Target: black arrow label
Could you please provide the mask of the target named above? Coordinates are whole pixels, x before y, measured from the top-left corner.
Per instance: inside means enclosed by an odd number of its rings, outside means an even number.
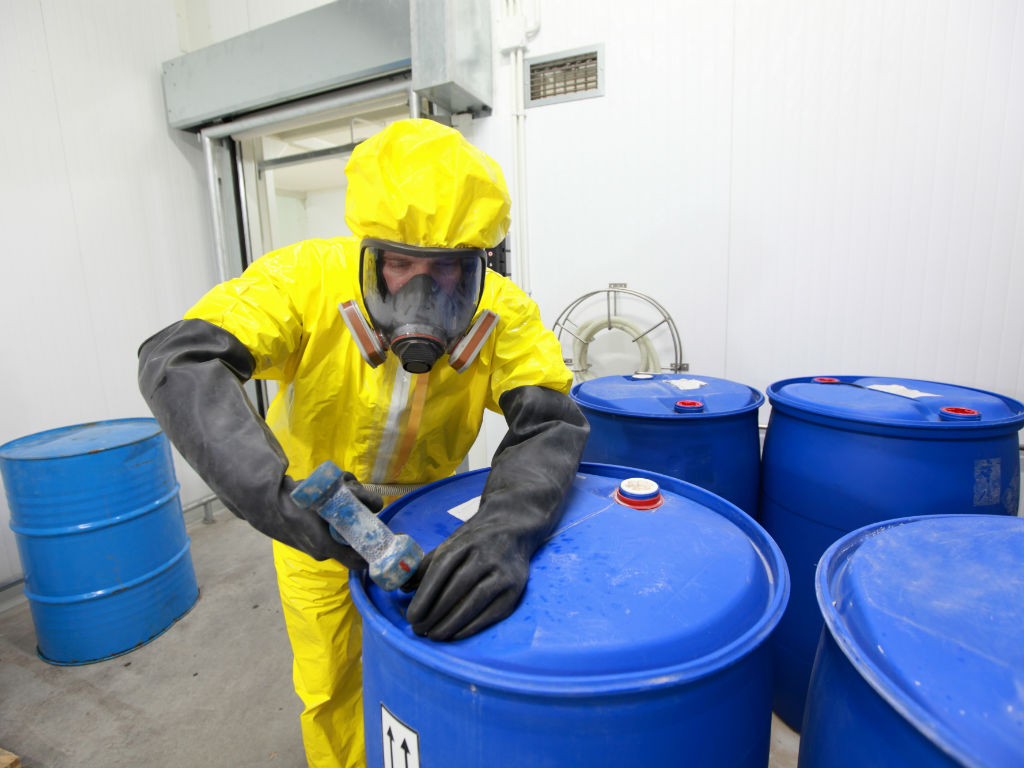
[[[381,762],[377,764],[379,768],[419,768],[419,733],[397,717],[381,702],[381,732],[383,753],[381,757]],[[401,754],[395,755],[398,750]]]

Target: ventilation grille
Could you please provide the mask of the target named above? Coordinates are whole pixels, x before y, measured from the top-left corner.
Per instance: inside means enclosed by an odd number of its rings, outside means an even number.
[[[600,47],[586,50],[562,53],[527,61],[528,81],[527,106],[532,106],[603,95],[603,72]]]

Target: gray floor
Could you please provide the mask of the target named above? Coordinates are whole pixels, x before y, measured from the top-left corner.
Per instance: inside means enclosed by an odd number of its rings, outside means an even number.
[[[268,539],[221,509],[212,524],[189,523],[193,560],[201,594],[192,610],[160,637],[124,656],[86,666],[60,667],[45,663],[36,655],[34,629],[27,601],[19,597],[5,611],[0,606],[0,747],[19,756],[24,768],[161,768],[168,766],[214,768],[244,766],[304,767],[305,763],[298,722],[301,705],[291,686],[291,655],[283,624]],[[771,768],[794,768],[799,737],[776,719],[773,725]]]
[[[301,704],[291,685],[291,654],[281,615],[269,540],[221,509],[213,524],[194,523],[188,526],[200,597],[195,606],[162,636],[124,656],[86,666],[60,667],[43,662],[36,654],[34,629],[27,601],[0,613],[0,747],[19,756],[24,768],[160,768],[164,766],[305,766],[298,721]]]

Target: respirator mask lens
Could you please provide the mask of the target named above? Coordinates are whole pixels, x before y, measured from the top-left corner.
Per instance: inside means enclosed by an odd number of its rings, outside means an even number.
[[[486,255],[482,249],[449,249],[417,247],[366,238],[362,243],[360,273],[363,300],[371,322],[408,371],[414,373],[427,373],[439,357],[450,350],[466,331],[474,317],[482,292],[486,267]]]

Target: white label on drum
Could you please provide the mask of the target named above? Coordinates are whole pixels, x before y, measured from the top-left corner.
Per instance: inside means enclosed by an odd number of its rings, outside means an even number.
[[[463,522],[466,522],[474,516],[478,510],[480,501],[480,497],[478,496],[460,504],[448,510],[449,514],[454,516]]]
[[[383,748],[383,768],[419,768],[418,733],[397,719],[382,702],[381,707],[381,713]]]
[[[875,384],[867,386],[867,388],[879,391],[911,398],[932,397],[938,397],[939,395],[925,392],[913,389],[897,384]]]
[[[996,457],[991,459],[977,459],[974,463],[974,506],[986,506],[999,503],[1001,496],[1001,459]]]
[[[698,389],[707,385],[707,382],[694,379],[680,378],[666,380],[672,385],[681,390],[685,391]]]

